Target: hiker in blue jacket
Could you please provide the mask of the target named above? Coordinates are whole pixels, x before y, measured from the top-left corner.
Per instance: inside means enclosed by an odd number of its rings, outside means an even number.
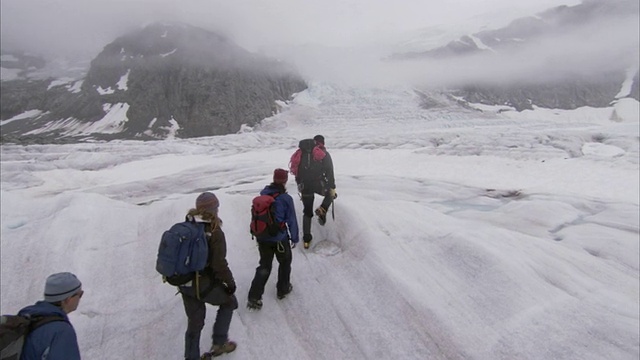
[[[258,239],[258,246],[260,257],[259,263],[249,291],[247,307],[251,309],[262,309],[262,297],[266,283],[270,275],[274,256],[279,263],[278,272],[278,280],[276,286],[278,299],[282,299],[293,290],[290,281],[292,254],[291,250],[299,241],[298,226],[293,199],[286,191],[286,184],[288,180],[289,171],[279,168],[274,170],[273,182],[262,190],[259,194],[273,196],[277,194],[273,205],[275,209],[275,220],[280,225],[280,230],[276,235]]]
[[[26,336],[20,360],[44,359],[49,360],[77,360],[81,359],[75,331],[67,315],[76,310],[84,293],[81,283],[73,273],[63,272],[50,275],[46,280],[44,295],[44,300],[22,309],[18,315],[35,317],[46,316],[54,316],[59,317],[60,321],[51,321],[35,329]]]

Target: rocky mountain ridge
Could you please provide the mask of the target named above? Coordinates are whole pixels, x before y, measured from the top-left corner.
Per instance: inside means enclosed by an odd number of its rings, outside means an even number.
[[[15,55],[3,54],[0,111],[1,141],[22,143],[95,141],[119,139],[154,140],[176,137],[184,138],[235,133],[245,124],[252,126],[278,111],[278,103],[307,88],[304,80],[292,67],[281,62],[248,52],[221,35],[185,24],[155,23],[118,38],[106,46],[81,76],[51,78],[43,75],[47,65],[29,54]],[[480,81],[470,79],[445,89],[415,89],[423,108],[482,111],[471,104],[497,105],[505,111],[539,108],[574,109],[585,106],[608,107],[625,97],[639,100],[638,47],[634,45],[603,57],[591,70],[580,69],[551,57],[536,59],[545,76],[520,76],[517,81]],[[480,31],[431,50],[393,55],[388,60],[398,62],[426,59],[448,62],[463,59],[484,59],[480,62],[467,61],[480,74],[493,62],[499,63],[512,54],[525,54],[546,41],[570,36],[574,39],[600,32],[606,37],[605,27],[625,20],[637,25],[639,9],[638,0],[587,0],[578,5],[557,7],[531,17],[516,19],[504,28]],[[12,77],[6,82],[5,72]]]
[[[277,101],[286,101],[295,93],[307,88],[305,82],[291,67],[278,61],[250,53],[218,34],[184,24],[155,23],[121,37],[106,46],[92,62],[88,72],[83,79],[67,83],[50,79],[3,81],[1,112],[3,140],[24,142],[79,141],[122,139],[138,139],[142,140],[219,135],[237,132],[243,124],[253,125],[277,111]],[[32,117],[11,121],[6,120],[29,111]]]

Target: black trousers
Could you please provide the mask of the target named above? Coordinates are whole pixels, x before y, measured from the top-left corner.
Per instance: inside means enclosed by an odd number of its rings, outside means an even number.
[[[200,288],[202,291],[212,289],[206,293],[201,295],[199,300],[196,296],[194,286],[179,287],[188,321],[187,328],[185,335],[185,359],[190,360],[199,360],[201,355],[200,350],[200,338],[201,332],[205,324],[206,312],[206,303],[219,306],[213,327],[212,344],[220,345],[225,343],[228,339],[228,333],[234,310],[238,307],[237,298],[233,295],[229,295],[222,284],[211,284],[210,277],[202,277],[200,280]]]
[[[305,191],[304,187],[301,193],[302,197],[303,209],[303,215],[309,217],[314,217],[314,201],[316,192],[312,189]],[[324,196],[321,205],[327,212],[332,203],[332,200],[328,189],[325,191],[324,189],[321,196]]]
[[[279,242],[258,242],[258,247],[260,256],[259,265],[256,269],[256,272],[249,291],[248,298],[252,300],[257,299],[261,299],[263,294],[266,283],[270,275],[274,256],[279,263],[278,272],[278,280],[276,286],[278,291],[287,292],[290,282],[290,278],[292,258],[292,252],[289,240],[284,240]]]

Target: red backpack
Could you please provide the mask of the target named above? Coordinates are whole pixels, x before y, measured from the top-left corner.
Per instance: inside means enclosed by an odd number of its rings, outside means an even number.
[[[275,199],[280,193],[275,193],[271,195],[261,195],[257,196],[252,200],[250,232],[251,232],[252,236],[259,240],[277,235],[279,231],[283,228],[283,224],[278,223],[275,218]]]

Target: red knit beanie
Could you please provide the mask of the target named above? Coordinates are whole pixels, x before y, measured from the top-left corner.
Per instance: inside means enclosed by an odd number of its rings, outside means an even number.
[[[274,170],[273,178],[273,182],[277,184],[285,184],[288,180],[288,171],[280,168]]]

